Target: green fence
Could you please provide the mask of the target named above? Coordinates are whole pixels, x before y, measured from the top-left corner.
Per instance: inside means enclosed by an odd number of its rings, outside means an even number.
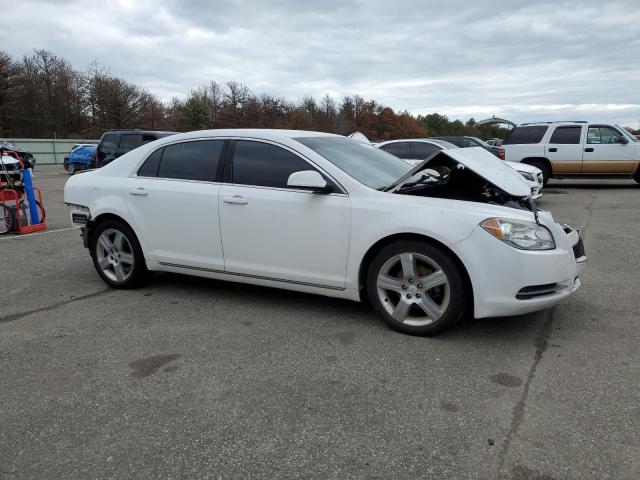
[[[36,139],[14,138],[0,138],[0,141],[5,141],[14,144],[18,148],[30,151],[36,159],[36,164],[61,164],[73,145],[78,144],[98,144],[99,140],[91,139]]]

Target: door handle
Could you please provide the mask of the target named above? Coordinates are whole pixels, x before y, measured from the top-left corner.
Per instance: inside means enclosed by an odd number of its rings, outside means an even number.
[[[555,147],[551,147],[550,149],[549,147],[549,152],[557,152],[557,148]]]
[[[223,197],[223,201],[226,203],[233,204],[247,204],[248,200],[240,195],[235,195],[231,197],[227,196]]]
[[[594,150],[594,148],[590,147],[587,148],[586,147],[584,151],[587,152],[593,152]]]
[[[143,187],[139,187],[139,188],[132,190],[129,191],[130,195],[143,196],[149,195],[148,194],[148,193]]]

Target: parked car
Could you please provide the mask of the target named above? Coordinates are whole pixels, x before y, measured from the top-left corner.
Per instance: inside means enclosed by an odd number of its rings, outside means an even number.
[[[481,139],[476,137],[466,136],[449,136],[445,137],[432,137],[436,139],[444,140],[457,146],[461,148],[481,147],[497,156],[499,152],[499,148],[490,145]]]
[[[177,132],[161,131],[151,131],[135,129],[114,129],[108,131],[103,134],[97,147],[96,162],[96,167],[100,168],[122,155],[140,146],[145,144],[167,136],[173,135]]]
[[[581,121],[564,121],[562,122],[547,122],[527,123],[518,125],[513,129],[501,148],[500,157],[506,160],[533,165],[542,170],[545,183],[551,178],[632,178],[640,183],[640,142],[625,129],[619,126],[606,123]]]
[[[449,142],[443,140],[429,139],[403,139],[401,140],[393,140],[374,144],[378,147],[414,165],[419,163],[433,153],[444,149],[459,148],[459,147]],[[516,162],[504,162],[510,167],[518,171],[530,189],[533,198],[538,199],[542,196],[543,180],[543,172],[534,166]]]
[[[4,151],[13,151],[19,154],[25,168],[30,168],[35,171],[36,160],[30,151],[26,150],[16,147],[13,143],[2,141],[0,144],[0,154]]]
[[[64,156],[63,161],[63,163],[65,170],[67,169],[69,156],[70,156],[73,151],[80,147],[87,146],[91,146],[96,147],[96,144],[73,144],[68,154]]]
[[[76,171],[80,171],[95,168],[96,164],[96,157],[97,145],[80,145],[72,151],[64,164],[65,170],[72,176]]]
[[[358,301],[367,299],[388,325],[402,332],[429,336],[451,327],[466,311],[478,318],[513,315],[540,310],[556,304],[578,289],[586,259],[577,230],[555,223],[550,212],[538,210],[519,174],[482,149],[450,149],[414,167],[374,146],[332,134],[302,131],[243,129],[188,132],[169,137],[130,152],[102,168],[71,177],[65,185],[64,200],[69,205],[72,222],[80,226],[98,275],[113,288],[131,288],[144,281],[149,271],[167,271],[326,295]]]
[[[5,183],[9,181],[12,182],[20,180],[20,161],[12,156],[7,154],[0,154],[0,181]]]

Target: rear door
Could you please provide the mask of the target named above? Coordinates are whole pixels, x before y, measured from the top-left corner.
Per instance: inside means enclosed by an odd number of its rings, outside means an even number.
[[[634,142],[629,142],[622,133],[612,126],[606,125],[589,125],[586,141],[584,146],[583,165],[582,172],[589,174],[619,174],[632,175],[635,166],[636,148]]]
[[[554,174],[578,174],[582,172],[583,150],[582,144],[584,140],[584,128],[580,125],[571,125],[569,126],[557,126],[553,131],[545,148],[545,153],[547,157],[551,162]]]
[[[123,193],[136,228],[147,248],[150,260],[174,266],[224,270],[224,263],[218,215],[218,196],[221,184],[217,182],[221,173],[221,159],[228,143],[224,140],[196,140],[171,144],[157,150],[150,155],[138,171],[136,176],[126,179]]]

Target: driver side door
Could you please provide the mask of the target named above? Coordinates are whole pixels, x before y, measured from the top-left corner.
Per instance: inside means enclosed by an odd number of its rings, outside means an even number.
[[[582,173],[589,174],[619,174],[632,175],[635,164],[636,149],[635,145],[626,140],[623,135],[611,126],[603,125],[590,125],[588,129],[586,142],[584,150],[583,159]]]
[[[219,210],[225,268],[226,272],[288,282],[333,288],[345,288],[346,269],[350,227],[350,204],[348,195],[335,185],[328,176],[311,163],[291,150],[265,141],[253,140],[235,140],[230,147],[225,168],[226,183],[222,185],[219,195]],[[316,170],[334,187],[333,193],[323,194],[287,187],[288,178],[293,172]]]

